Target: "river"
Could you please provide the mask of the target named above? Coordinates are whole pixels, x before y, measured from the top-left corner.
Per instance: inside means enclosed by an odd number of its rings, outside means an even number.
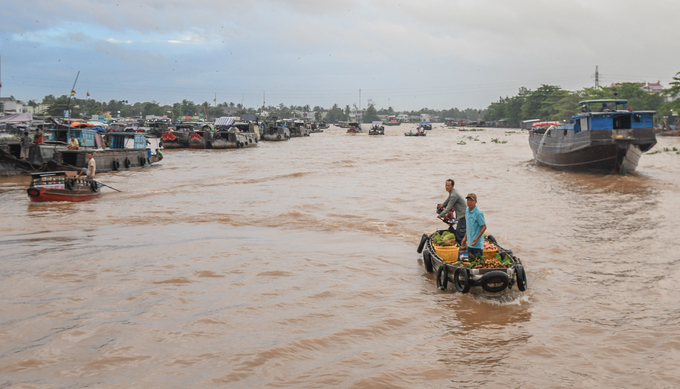
[[[403,137],[413,125],[386,128],[386,136],[353,135],[338,128],[285,142],[262,142],[253,150],[167,150],[161,163],[141,170],[101,174],[97,179],[123,192],[104,189],[101,198],[83,203],[31,203],[26,194],[28,177],[0,178],[0,243],[0,388],[224,388],[531,388],[676,387],[680,381],[680,302],[678,298],[680,209],[680,155],[664,148],[680,147],[680,138],[660,138],[653,155],[643,155],[636,172],[625,176],[566,173],[534,165],[526,133],[516,129],[487,129],[477,132],[461,132],[438,125],[424,137]],[[490,233],[522,259],[528,276],[528,291],[492,296],[476,290],[469,294],[438,290],[416,250],[421,234],[445,227],[435,216],[435,205],[446,199],[445,179],[452,178],[460,194],[476,193]]]

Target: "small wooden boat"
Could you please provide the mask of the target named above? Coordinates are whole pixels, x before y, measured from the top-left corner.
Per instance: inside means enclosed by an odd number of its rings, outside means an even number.
[[[427,272],[436,274],[437,287],[441,290],[446,290],[449,282],[453,282],[456,291],[462,293],[468,293],[473,286],[479,286],[488,293],[498,293],[511,288],[516,284],[519,291],[527,291],[527,277],[520,259],[514,255],[512,251],[502,248],[491,234],[486,237],[489,244],[495,246],[497,251],[491,251],[491,257],[501,259],[496,262],[499,266],[490,268],[486,267],[470,268],[471,264],[467,260],[467,252],[454,253],[457,258],[444,260],[438,253],[438,249],[443,253],[440,247],[435,247],[432,243],[433,234],[423,234],[417,251],[423,255],[423,262]],[[450,229],[437,231],[440,234],[447,231],[452,232],[454,227],[453,222],[449,221]],[[491,260],[485,249],[484,253],[487,258]],[[508,266],[500,265],[501,261]]]
[[[414,132],[410,131],[408,133],[404,133],[405,136],[426,136],[426,133],[422,130],[420,129],[416,131],[418,132]]]
[[[96,181],[84,178],[77,178],[75,172],[63,172],[37,173],[33,173],[30,186],[27,190],[27,194],[32,202],[47,202],[58,201],[77,202],[90,200],[99,197],[101,193],[98,183]]]
[[[369,135],[385,135],[385,130],[383,125],[381,121],[377,121],[372,123],[372,126],[369,130]]]

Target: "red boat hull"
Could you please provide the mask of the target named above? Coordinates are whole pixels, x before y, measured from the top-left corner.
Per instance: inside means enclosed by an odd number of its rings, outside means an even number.
[[[27,190],[30,200],[34,202],[51,202],[58,201],[77,202],[91,200],[99,197],[101,193],[100,191],[94,192],[90,189],[76,190],[56,189],[40,188],[32,187]]]

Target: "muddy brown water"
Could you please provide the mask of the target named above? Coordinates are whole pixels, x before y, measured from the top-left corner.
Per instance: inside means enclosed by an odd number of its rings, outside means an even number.
[[[0,387],[25,388],[164,388],[168,387],[299,388],[412,388],[677,387],[680,383],[680,319],[678,234],[680,230],[680,155],[670,151],[642,156],[637,172],[624,177],[559,172],[534,165],[526,134],[509,128],[466,133],[438,125],[424,138],[402,136],[411,126],[387,127],[387,136],[349,135],[334,127],[324,133],[244,150],[169,150],[161,164],[143,170],[104,174],[97,179],[124,192],[107,190],[93,202],[31,204],[26,196],[27,177],[0,178],[0,244]],[[445,198],[445,179],[453,178],[460,193],[476,192],[491,234],[522,258],[528,274],[529,290],[493,296],[478,291],[465,295],[438,290],[415,250],[421,234],[445,226],[435,218],[434,207]],[[660,138],[655,150],[680,146],[679,138]]]

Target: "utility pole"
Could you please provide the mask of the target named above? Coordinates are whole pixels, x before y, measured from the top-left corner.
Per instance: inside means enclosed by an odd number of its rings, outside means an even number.
[[[265,96],[265,92],[263,89],[263,107],[262,105],[263,112],[265,109],[265,100],[266,102]]]
[[[596,66],[595,75],[594,74],[595,82],[595,88],[598,89],[600,88],[599,79],[599,75],[598,66]]]
[[[360,124],[362,120],[362,117],[360,120],[361,104],[361,89],[359,89],[359,109],[357,113],[357,120]]]

